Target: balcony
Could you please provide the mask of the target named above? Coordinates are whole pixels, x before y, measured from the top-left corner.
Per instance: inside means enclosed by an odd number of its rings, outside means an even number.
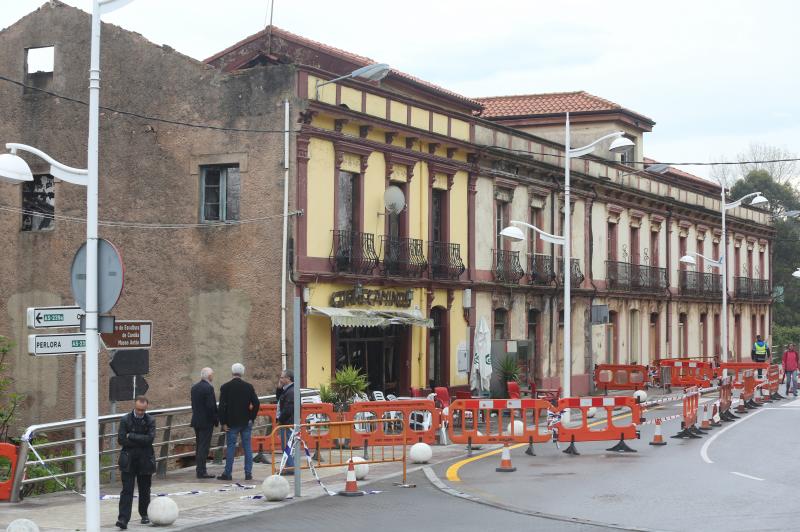
[[[431,279],[444,279],[457,280],[466,269],[460,255],[460,244],[443,242],[429,242],[429,253],[428,255]]]
[[[371,275],[378,263],[378,257],[375,251],[373,234],[354,231],[333,230],[333,247],[329,258],[334,271],[362,275]]]
[[[424,256],[422,240],[409,238],[394,238],[384,235],[382,237],[383,259],[381,271],[385,276],[406,277],[421,277],[427,266],[427,262]]]
[[[719,298],[722,294],[722,278],[720,274],[716,274],[687,271],[679,271],[679,286],[681,294],[702,297],[708,297]]]
[[[668,286],[667,269],[642,265],[636,265],[625,262],[611,261],[606,261],[607,270],[606,281],[608,290],[641,293],[648,293],[657,294],[665,291]]]
[[[771,292],[769,280],[763,279],[754,279],[743,277],[734,277],[734,284],[735,294],[737,298],[742,298],[761,299],[771,297]]]
[[[518,283],[525,273],[522,268],[519,258],[519,251],[514,251],[494,250],[494,266],[493,270],[494,274],[494,279],[499,282],[506,283]]]
[[[585,277],[580,268],[580,260],[572,258],[570,262],[570,271],[571,287],[578,287],[584,281]],[[559,286],[563,286],[564,282],[563,265],[563,258],[558,258],[556,270],[557,272],[556,281]]]
[[[555,281],[555,272],[553,262],[553,257],[549,255],[539,254],[530,255],[529,274],[529,283],[536,285],[548,285]]]

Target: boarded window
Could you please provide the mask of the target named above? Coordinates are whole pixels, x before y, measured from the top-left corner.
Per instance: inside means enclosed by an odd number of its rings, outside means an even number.
[[[239,220],[240,214],[240,197],[241,191],[240,174],[238,166],[208,166],[202,168],[202,221],[210,222],[221,221],[232,221]]]
[[[46,175],[35,175],[32,181],[23,183],[22,190],[22,206],[23,210],[21,231],[37,231],[50,230],[54,228],[54,206],[55,192],[53,176]]]

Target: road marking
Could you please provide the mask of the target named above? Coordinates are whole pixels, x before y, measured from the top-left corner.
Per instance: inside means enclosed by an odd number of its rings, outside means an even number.
[[[700,455],[704,462],[710,464],[714,463],[708,456],[708,449],[711,444],[716,438],[724,433],[728,430],[733,427],[739,426],[744,420],[750,419],[764,410],[758,410],[743,418],[735,423],[729,425],[723,428],[719,432],[715,432],[712,437],[705,442],[700,451]]]
[[[453,464],[447,469],[446,476],[448,481],[455,482],[461,481],[458,472],[461,467],[472,462],[501,453],[503,449],[502,448],[491,451],[469,458],[460,461]],[[607,422],[607,419],[604,419],[588,424],[587,427],[593,427]],[[612,421],[628,417],[632,414],[628,413],[615,416],[611,418]],[[527,443],[522,443],[518,444],[512,445],[508,449],[515,449],[529,444]]]
[[[730,472],[733,474],[742,477],[758,481],[764,481],[764,479],[762,478],[757,477],[738,472]]]

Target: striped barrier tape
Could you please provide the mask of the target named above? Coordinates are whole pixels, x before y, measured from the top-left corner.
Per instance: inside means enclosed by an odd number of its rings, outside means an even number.
[[[672,402],[682,401],[686,397],[693,395],[684,393],[670,396],[666,396],[651,400],[640,404],[643,409],[654,405]],[[720,386],[713,386],[701,389],[700,389],[692,394],[700,394],[700,395],[713,392],[718,390]]]
[[[291,453],[296,439],[301,444],[302,444],[305,457],[308,464],[309,468],[317,482],[327,495],[332,496],[337,494],[325,486],[318,474],[308,447],[299,434],[296,434],[293,428],[285,446],[279,468],[278,474],[281,475]]]
[[[661,422],[683,418],[682,414],[673,415],[659,418],[656,418],[636,424],[640,426],[643,425],[648,425],[655,424],[657,420]]]

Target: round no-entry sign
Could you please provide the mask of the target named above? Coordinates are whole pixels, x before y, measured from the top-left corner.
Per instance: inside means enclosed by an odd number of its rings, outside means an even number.
[[[119,253],[115,246],[105,239],[98,239],[98,313],[108,313],[116,304],[120,296],[124,282],[124,267]],[[75,254],[71,269],[71,290],[76,303],[86,312],[86,243],[84,243]]]

